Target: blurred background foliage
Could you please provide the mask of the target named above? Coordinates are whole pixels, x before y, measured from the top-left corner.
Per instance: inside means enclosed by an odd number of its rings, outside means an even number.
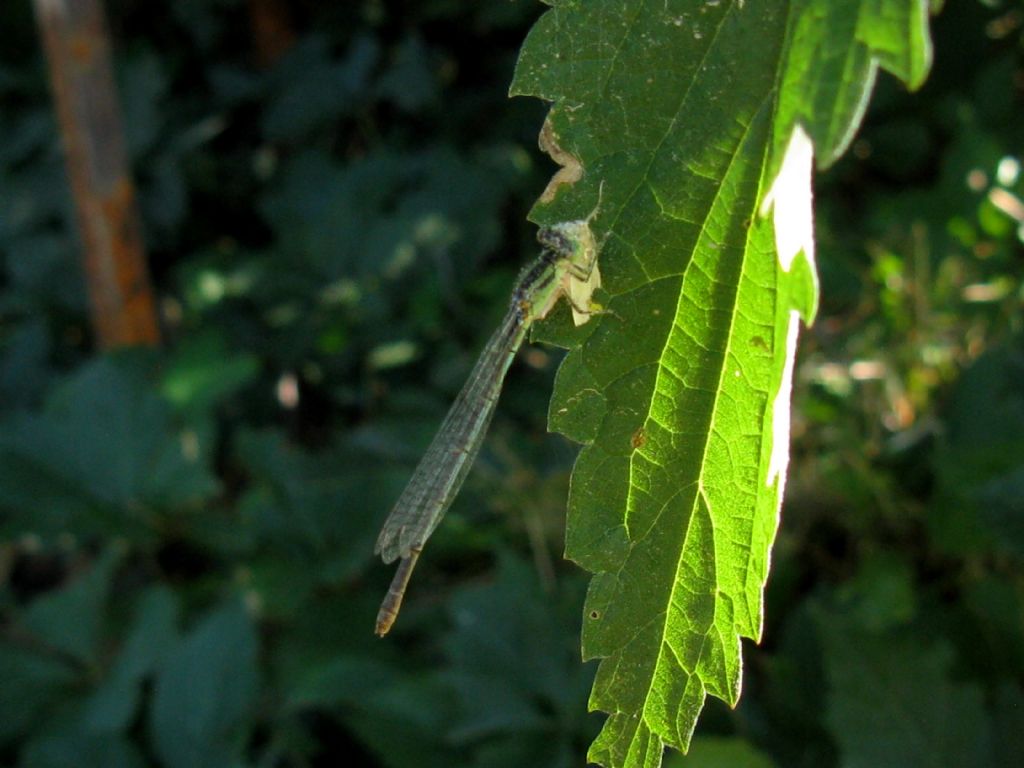
[[[504,307],[515,271],[536,250],[525,214],[555,166],[535,148],[545,105],[505,97],[518,47],[543,5],[526,0],[317,3],[312,0],[183,0],[162,4],[107,0],[122,103],[167,347],[94,354],[70,200],[30,2],[5,3],[0,54],[0,764],[30,768],[288,766],[526,766],[579,766],[601,717],[585,713],[593,666],[579,664],[578,637],[585,574],[560,559],[566,490],[576,447],[544,430],[557,351],[534,346],[519,356],[480,462],[421,563],[397,629],[384,641],[372,636],[373,616],[392,573],[371,556],[377,530]],[[936,66],[924,90],[912,96],[883,76],[852,152],[816,184],[823,311],[802,342],[794,404],[793,461],[770,581],[764,643],[745,647],[744,696],[736,712],[712,701],[688,757],[669,756],[668,766],[1024,766],[1024,203],[1021,45],[1024,13],[1016,2],[956,0],[934,22]]]

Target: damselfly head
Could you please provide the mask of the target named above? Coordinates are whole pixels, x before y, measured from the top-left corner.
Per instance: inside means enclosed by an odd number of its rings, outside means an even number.
[[[567,221],[540,228],[537,234],[538,242],[546,249],[567,260],[574,266],[587,268],[596,261],[599,246],[590,227],[591,223],[600,211],[604,185],[603,180],[600,185],[597,204],[586,219]]]

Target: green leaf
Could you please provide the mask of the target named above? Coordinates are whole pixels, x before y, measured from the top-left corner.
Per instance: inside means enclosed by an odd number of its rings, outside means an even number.
[[[817,305],[810,195],[812,153],[823,163],[842,150],[855,130],[878,62],[918,82],[928,65],[926,30],[918,1],[773,2],[645,2],[641,0],[561,0],[537,22],[523,47],[511,91],[553,101],[541,141],[563,168],[533,214],[541,224],[592,217],[600,252],[606,312],[579,329],[558,375],[549,426],[584,444],[572,477],[565,555],[594,573],[584,610],[583,657],[601,659],[589,706],[612,713],[588,755],[604,766],[657,766],[665,743],[685,751],[708,692],[735,706],[741,683],[740,637],[760,637],[764,587],[788,458],[789,392],[799,319],[811,321]]]
[[[872,635],[859,630],[856,625],[834,614],[820,620],[830,695],[827,707],[827,720],[840,748],[843,768],[875,768],[882,765],[931,767],[954,766],[961,768],[992,766],[990,739],[981,688],[972,684],[960,684],[950,679],[952,651],[944,642],[923,646],[915,639],[905,634]]]
[[[145,768],[146,763],[136,746],[120,735],[108,734],[92,734],[76,731],[68,731],[33,742],[26,747],[18,768],[64,768],[71,766],[78,768]]]
[[[409,36],[397,48],[391,66],[381,77],[378,83],[378,92],[386,100],[390,101],[404,111],[415,112],[429,104],[437,95],[437,84],[428,50],[419,36]]]
[[[218,768],[231,765],[240,753],[247,737],[249,711],[252,706],[258,682],[256,665],[257,639],[252,621],[240,603],[232,601],[209,615],[181,640],[162,665],[157,677],[150,719],[151,736],[154,749],[164,768]]]
[[[1019,383],[1024,372],[1020,357],[1021,341],[1015,338],[1014,343],[991,348],[965,371],[950,398],[947,430],[941,437],[935,456],[935,471],[943,504],[937,505],[936,513],[928,522],[939,542],[957,552],[976,548],[971,546],[985,531],[998,548],[1024,555],[1021,492],[1024,488],[1024,398]]]
[[[395,684],[398,673],[394,668],[374,659],[357,656],[342,656],[305,671],[289,690],[287,707],[298,709],[321,706],[337,706],[342,705],[359,706],[367,690],[376,690]]]
[[[201,452],[189,446],[188,436],[179,432],[169,408],[142,374],[127,361],[104,358],[83,367],[52,396],[41,414],[22,413],[9,420],[0,433],[0,509],[14,513],[11,520],[3,523],[17,533],[28,531],[50,534],[67,530],[80,533],[111,529],[123,535],[126,523],[139,521],[148,510],[193,503],[212,492],[217,485],[205,466],[197,460]]]
[[[7,248],[6,261],[9,294],[3,298],[4,308],[8,312],[14,309],[42,318],[45,310],[51,311],[55,308],[74,311],[85,311],[86,299],[79,269],[73,260],[73,249],[67,238],[52,234],[33,234],[14,239]],[[6,197],[14,199],[20,194],[27,194],[19,190],[9,189]]]
[[[29,607],[25,615],[25,626],[34,637],[41,641],[49,648],[63,652],[86,664],[95,661],[112,576],[122,554],[112,547],[84,574],[76,578],[61,590],[46,594],[34,601]]]
[[[25,323],[13,330],[0,341],[0,398],[5,410],[34,404],[44,389],[48,376],[48,359],[51,352],[47,330],[42,320],[38,319]]]
[[[269,140],[298,141],[320,126],[360,107],[365,99],[369,79],[380,55],[379,47],[374,39],[362,36],[355,40],[344,59],[336,59],[331,56],[329,41],[325,36],[312,35],[299,42],[277,65],[268,78],[268,99],[263,118],[263,132]]]
[[[996,693],[994,709],[994,733],[995,757],[993,765],[1003,768],[1011,768],[1024,764],[1024,694],[1017,685],[1007,682],[1000,686]]]
[[[563,580],[556,591],[544,595],[533,571],[520,561],[504,555],[494,583],[463,589],[450,601],[454,628],[443,644],[450,665],[442,677],[454,690],[457,712],[449,730],[450,738],[459,743],[489,740],[483,747],[492,757],[486,761],[478,756],[479,765],[491,766],[541,765],[550,767],[575,765],[573,745],[595,733],[584,713],[585,696],[592,679],[592,668],[580,668],[567,627],[576,623],[570,619],[581,593],[574,583]]]
[[[901,559],[884,555],[865,557],[857,575],[837,590],[837,599],[843,601],[843,613],[854,618],[858,626],[867,630],[878,631],[897,628],[911,622],[917,610],[913,578],[909,565]]]
[[[216,332],[206,332],[182,342],[174,351],[174,358],[167,363],[162,389],[166,398],[180,409],[201,412],[218,404],[254,379],[258,371],[258,361],[253,355],[231,351],[223,334]]]
[[[130,631],[108,677],[85,702],[83,712],[83,725],[91,731],[118,731],[129,725],[137,710],[142,680],[152,672],[176,641],[178,605],[174,595],[168,588],[161,586],[149,590],[141,599]]]
[[[665,762],[666,768],[773,768],[773,761],[744,740],[737,738],[695,737],[686,756],[672,755]]]
[[[1016,677],[1024,673],[1024,643],[1020,642],[1024,627],[1024,596],[1015,580],[1007,580],[1003,574],[990,574],[973,580],[963,588],[962,599],[964,607],[970,615],[961,631],[970,650],[971,662],[994,679],[999,680]]]
[[[42,718],[42,714],[71,692],[77,680],[79,670],[55,657],[38,654],[6,642],[0,642],[0,679],[3,683],[0,687],[0,747],[5,747],[21,737]]]
[[[350,577],[365,565],[371,553],[377,520],[371,517],[392,501],[392,490],[381,479],[388,468],[366,466],[365,455],[356,449],[316,453],[303,451],[275,431],[243,432],[237,439],[239,462],[256,480],[241,502],[243,531],[254,536],[258,543],[272,546],[275,552],[293,557],[277,566],[272,563],[254,562],[254,585],[267,601],[267,610],[274,616],[280,610],[293,611],[298,604],[297,596],[312,587],[317,580],[330,580]],[[359,467],[358,471],[339,472],[339,467]]]
[[[880,66],[904,81],[909,88],[916,89],[923,83],[931,64],[932,53],[928,27],[928,0],[799,0],[792,4],[784,59],[781,63],[774,152],[779,156],[793,126],[800,123],[813,140],[820,167],[828,167],[846,150],[861,121]]]
[[[413,765],[425,768],[443,768],[459,764],[446,736],[446,726],[451,721],[452,707],[448,689],[435,675],[405,675],[380,689],[366,688],[358,709],[345,715],[346,724],[368,748],[378,757],[380,764],[389,768],[402,768]]]

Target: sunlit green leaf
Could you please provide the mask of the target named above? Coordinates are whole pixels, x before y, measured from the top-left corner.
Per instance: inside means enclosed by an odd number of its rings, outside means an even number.
[[[566,555],[594,573],[584,612],[584,658],[602,658],[589,705],[611,714],[588,757],[606,766],[657,766],[665,743],[685,751],[707,693],[735,705],[741,686],[740,637],[759,638],[763,619],[762,595],[788,458],[789,393],[798,322],[812,320],[817,302],[811,212],[811,158],[829,162],[856,128],[879,61],[917,85],[928,65],[926,16],[921,2],[670,2],[562,0],[538,21],[523,48],[511,91],[553,101],[543,142],[565,168],[535,215],[543,223],[593,215],[608,311],[589,322],[560,370],[551,408],[550,426],[585,444],[573,472]],[[840,76],[827,76],[834,61]]]

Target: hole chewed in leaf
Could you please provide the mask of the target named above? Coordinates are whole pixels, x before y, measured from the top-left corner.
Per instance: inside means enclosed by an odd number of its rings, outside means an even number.
[[[583,168],[578,158],[564,149],[560,146],[549,116],[543,124],[538,140],[540,148],[562,167],[554,174],[540,197],[540,201],[546,204],[552,202],[556,196],[560,186],[564,184],[572,184],[578,181],[583,176]]]

